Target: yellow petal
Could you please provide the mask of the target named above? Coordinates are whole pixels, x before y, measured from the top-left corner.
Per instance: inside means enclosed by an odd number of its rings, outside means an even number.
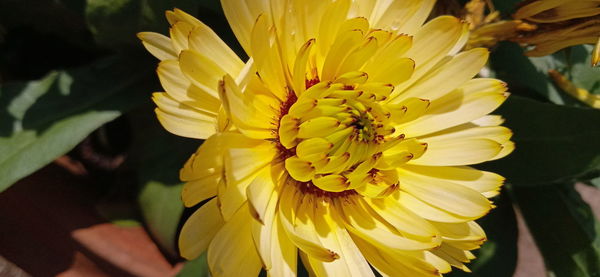
[[[224,138],[228,135],[221,133],[217,133],[205,140],[195,153],[189,158],[180,172],[179,176],[182,181],[192,181],[210,176],[221,175],[223,168],[223,158],[224,152],[223,143],[225,142]]]
[[[410,85],[433,68],[451,52],[462,36],[464,32],[469,32],[463,28],[464,24],[457,18],[450,16],[441,16],[431,20],[415,33],[412,46],[405,56],[414,60],[416,67],[411,79],[397,87],[394,94],[404,91]],[[400,6],[403,3],[398,2]]]
[[[183,226],[178,241],[181,256],[189,260],[195,259],[197,257],[206,250],[209,244],[217,232],[220,230],[224,223],[217,205],[218,201],[215,197],[193,213],[187,220]]]
[[[449,222],[453,223],[460,222],[465,222],[470,220],[469,218],[454,214],[442,209],[437,208],[415,197],[408,193],[402,191],[398,191],[393,197],[397,201],[403,206],[407,208],[416,214],[428,220],[442,222]]]
[[[217,90],[219,82],[225,73],[218,65],[204,55],[192,50],[185,50],[180,53],[179,59],[181,70],[188,79],[195,85],[213,95],[217,96]]]
[[[229,220],[231,217],[247,199],[246,194],[247,186],[251,183],[261,170],[271,162],[276,154],[276,150],[272,143],[262,140],[255,140],[238,133],[223,133],[224,139],[223,145],[227,147],[224,156],[226,183],[225,189],[219,190],[219,196],[221,203],[221,211],[225,220]]]
[[[306,81],[307,77],[306,75],[308,58],[312,48],[315,43],[315,39],[310,39],[299,50],[294,63],[293,74],[294,93],[298,96],[302,94],[306,88]]]
[[[250,39],[252,27],[253,27],[256,20],[260,14],[265,13],[269,11],[269,1],[257,1],[235,0],[222,0],[221,5],[228,22],[238,41],[246,52],[246,53],[250,54]]]
[[[211,275],[216,277],[225,276],[258,276],[262,265],[254,243],[251,232],[251,224],[254,219],[249,216],[248,205],[243,205],[234,215],[219,231],[212,240],[208,248],[207,259]]]
[[[443,97],[431,102],[431,105],[425,114],[419,118],[408,123],[395,126],[397,130],[401,130],[407,137],[419,136],[432,133],[449,128],[478,119],[494,110],[504,102],[508,96],[505,85],[501,81],[493,79],[474,79],[469,81],[459,88]],[[439,119],[444,117],[444,121]]]
[[[323,154],[323,157],[330,150],[332,149],[334,145],[326,139],[320,138],[311,138],[303,141],[297,145],[296,149],[296,153],[299,158],[303,159],[309,155],[318,154]]]
[[[179,21],[173,25],[170,29],[170,35],[173,48],[178,56],[181,51],[189,49],[189,40],[190,34],[194,27],[193,25],[184,21]]]
[[[318,34],[317,41],[322,45],[321,50],[321,55],[325,56],[326,49],[330,49],[330,46],[335,42],[336,36],[340,30],[342,24],[347,17],[350,6],[351,1],[345,0],[340,0],[342,1],[329,2],[326,7],[321,20],[320,21]]]
[[[502,149],[502,144],[492,140],[486,139],[466,139],[443,141],[433,141],[431,142],[425,139],[428,144],[428,148],[421,157],[410,160],[408,163],[416,165],[441,166],[445,166],[468,165],[481,163],[493,159]]]
[[[401,186],[402,190],[431,205],[457,215],[472,219],[476,219],[488,213],[492,206],[490,202],[482,195],[476,191],[460,185],[451,182],[439,180],[429,180],[413,174],[403,169],[398,169],[401,181]]]
[[[176,8],[172,11],[167,11],[166,14],[167,20],[169,21],[170,25],[173,25],[181,21],[185,22],[194,26],[201,24],[199,20],[183,11],[179,9]]]
[[[418,174],[424,178],[432,178],[438,180],[446,180],[470,188],[483,194],[497,194],[505,179],[501,176],[492,172],[482,171],[468,167],[441,167],[437,166],[433,167],[429,166],[424,166],[406,165],[402,168],[409,171],[414,174]]]
[[[346,228],[354,235],[361,238],[378,247],[386,247],[391,249],[400,251],[429,249],[438,246],[441,242],[441,237],[433,237],[422,240],[402,236],[399,232],[391,228],[379,219],[373,211],[365,207],[366,203],[362,203],[362,200],[355,197],[341,200],[336,200],[336,204],[341,212],[343,210],[343,216],[346,222]]]
[[[359,46],[348,54],[345,58],[343,62],[339,67],[337,71],[340,73],[338,77],[342,77],[345,73],[352,72],[357,69],[361,68],[374,54],[378,49],[378,42],[376,38],[370,36],[363,44]],[[365,73],[362,75],[366,77]]]
[[[478,119],[471,121],[472,124],[483,127],[494,126],[498,126],[504,123],[505,119],[501,117],[503,116],[495,115],[487,115]]]
[[[352,86],[360,84],[364,84],[368,79],[368,74],[364,72],[360,71],[349,71],[339,76],[334,82],[335,83],[343,83],[341,84]],[[340,99],[318,99],[321,100],[329,101],[334,100],[342,100]],[[357,67],[352,67],[355,68],[359,68]]]
[[[378,82],[383,82],[388,83],[393,85],[397,85],[407,80],[412,76],[415,65],[415,61],[409,58],[401,58],[397,59],[390,59],[391,64],[381,64],[377,65],[373,64],[368,68],[363,69],[369,74],[371,81]]]
[[[363,39],[364,34],[362,30],[358,29],[351,29],[344,32],[336,38],[329,51],[326,57],[323,65],[321,74],[322,80],[334,80],[340,75],[347,72],[340,72],[339,69],[348,55],[350,51],[356,48]]]
[[[439,236],[439,233],[435,227],[418,215],[403,206],[391,197],[379,199],[364,199],[374,211],[400,232],[405,235],[409,235],[425,238],[433,238]]]
[[[163,87],[169,95],[178,101],[186,104],[194,108],[209,114],[217,114],[221,105],[220,101],[214,93],[214,91],[206,91],[192,85],[190,81],[184,75],[180,68],[179,62],[175,60],[167,60],[160,63],[157,69],[158,77]]]
[[[205,54],[207,57],[220,66],[222,70],[233,76],[237,76],[241,71],[244,66],[244,64],[240,58],[222,41],[214,31],[204,24],[200,23],[194,27],[189,35],[189,48],[196,51],[196,52]]]
[[[284,229],[279,222],[277,211],[278,201],[278,192],[274,191],[270,193],[264,190],[259,193],[268,197],[258,197],[261,198],[268,198],[263,211],[260,216],[261,221],[254,221],[252,224],[252,235],[258,252],[264,265],[264,269],[268,272],[270,276],[296,276],[297,258],[297,249],[290,239],[288,239]],[[251,200],[255,197],[249,196],[249,200],[258,203],[263,201]],[[260,190],[258,183],[253,190]]]
[[[378,71],[377,68],[383,68],[385,69],[393,67],[393,64],[406,58],[405,54],[407,50],[411,48],[413,39],[412,36],[402,35],[398,35],[393,37],[393,39],[379,50],[372,58],[372,59],[366,62],[363,68],[363,70],[370,72],[373,71]]]
[[[319,117],[310,119],[300,124],[298,132],[298,138],[324,137],[335,132],[340,124],[339,120],[333,117]]]
[[[285,87],[293,87],[292,81],[286,63],[284,63],[280,53],[280,48],[271,42],[275,41],[274,33],[270,26],[266,15],[260,15],[257,20],[252,31],[251,48],[254,61],[257,73],[261,80],[271,92],[283,100],[287,97],[288,91]]]
[[[443,237],[445,243],[456,248],[464,250],[471,250],[478,249],[486,240],[486,235],[483,229],[478,224],[473,221],[471,221],[464,223],[445,223],[433,222],[432,224],[439,230]]]
[[[220,175],[216,176],[210,176],[187,182],[184,185],[182,193],[182,200],[185,207],[191,207],[217,194],[217,185],[221,180],[221,176]]]
[[[311,162],[303,160],[295,156],[289,158],[285,160],[285,167],[288,172],[294,179],[302,182],[306,182],[311,180],[315,173],[315,168]]]
[[[415,257],[407,251],[401,251],[389,252],[390,249],[383,247],[379,247],[358,236],[352,236],[354,241],[371,265],[380,273],[384,276],[420,276],[439,277],[439,272],[430,264],[423,259]]]
[[[155,111],[162,126],[170,132],[180,136],[201,139],[205,139],[215,133],[216,129],[216,117],[201,112],[177,101],[165,93],[153,93],[153,99],[158,107]]]
[[[416,97],[434,100],[439,98],[445,95],[449,92],[460,86],[475,76],[483,67],[487,61],[490,52],[484,48],[476,48],[461,53],[455,56],[444,64],[436,66],[435,68],[423,76],[411,86],[405,89],[404,92],[398,99],[402,99],[408,97]]]
[[[425,251],[424,256],[425,261],[437,268],[439,272],[443,274],[448,273],[452,270],[451,266],[448,262],[432,253],[429,251]]]
[[[167,37],[161,34],[152,32],[141,32],[136,35],[142,42],[145,48],[154,56],[160,60],[172,60],[177,59],[177,55],[173,49],[172,46],[171,40]]]
[[[377,1],[372,16],[370,18],[376,28],[392,29],[398,33],[414,34],[418,30],[428,17],[435,3],[435,0],[411,0],[407,1]]]
[[[225,75],[219,85],[219,95],[223,102],[223,107],[228,112],[229,116],[239,130],[245,135],[251,138],[258,139],[266,139],[274,137],[274,112],[271,110],[258,110],[256,105],[249,98],[253,96],[257,99],[258,95],[242,94],[241,90],[230,75]]]
[[[280,143],[285,147],[289,149],[297,145],[297,137],[300,123],[298,118],[293,117],[290,115],[286,115],[281,118],[280,122],[278,136],[279,134]]]
[[[351,277],[374,276],[369,265],[349,234],[345,229],[342,221],[337,214],[337,211],[331,207],[332,202],[316,203],[315,215],[312,219],[314,220],[315,231],[320,234],[320,240],[327,246],[340,254],[340,258],[331,262],[325,262],[315,259],[308,255],[306,265],[318,276],[347,276]]]
[[[411,97],[397,104],[393,104],[387,105],[391,113],[391,118],[395,124],[400,124],[408,122],[416,119],[423,115],[426,111],[430,105],[430,101],[426,99]]]
[[[473,127],[473,124],[464,124],[456,127],[444,130],[434,134],[429,135],[425,138],[421,138],[428,141],[428,143],[438,143],[446,141],[452,141],[464,139],[468,139],[483,138],[492,140],[501,143],[507,142],[511,138],[513,134],[511,130],[505,127],[501,126]]]
[[[249,208],[253,215],[259,222],[264,223],[267,208],[275,191],[275,182],[278,181],[278,176],[272,173],[271,167],[265,167],[254,179],[248,186],[246,190],[246,194],[248,198],[248,202]],[[284,172],[278,168],[280,173]]]
[[[564,0],[547,0],[545,1],[535,1],[518,9],[513,16],[516,19],[521,19],[529,17],[542,12],[556,7],[564,3]]]
[[[432,253],[447,261],[449,264],[466,272],[472,272],[464,263],[468,263],[474,256],[468,251],[458,249],[446,243],[444,243],[441,247],[437,249],[431,250]]]
[[[348,189],[349,185],[350,185],[348,181],[344,176],[338,175],[324,175],[326,176],[317,177],[312,180],[314,185],[325,191],[338,192],[344,191],[344,190]]]
[[[282,192],[279,207],[279,217],[281,224],[284,228],[290,240],[292,240],[297,247],[312,257],[321,261],[330,262],[340,258],[339,254],[324,246],[318,236],[318,234],[315,230],[315,225],[311,221],[314,216],[314,211],[312,195],[308,194],[306,195],[295,188],[291,186],[286,186]]]
[[[385,147],[385,151],[383,152],[384,156],[393,156],[399,154],[401,154],[400,158],[408,152],[413,156],[409,159],[416,159],[422,156],[428,148],[428,144],[414,138],[410,139],[403,139],[392,141],[387,145]]]

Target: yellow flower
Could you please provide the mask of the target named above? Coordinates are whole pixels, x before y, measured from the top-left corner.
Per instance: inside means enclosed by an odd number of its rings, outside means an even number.
[[[179,10],[166,12],[171,28],[170,38],[154,33],[143,33],[139,35],[147,49],[161,60],[157,72],[166,92],[154,94],[158,117],[166,129],[178,135],[206,140],[179,173],[184,182],[183,203],[189,207],[208,200],[184,225],[178,242],[183,257],[193,259],[206,250],[212,276],[256,276],[262,267],[272,276],[295,276],[299,256],[307,269],[316,276],[374,276],[370,266],[387,276],[437,276],[450,271],[453,266],[469,271],[465,264],[475,257],[469,251],[478,248],[486,239],[484,231],[474,221],[489,212],[493,205],[487,198],[498,194],[504,178],[494,173],[476,170],[471,165],[503,157],[513,150],[510,130],[501,126],[502,118],[489,114],[507,98],[506,85],[499,80],[474,77],[486,63],[489,51],[479,48],[460,52],[468,38],[468,25],[451,16],[438,17],[424,24],[435,0],[385,1],[299,1],[259,1],[223,0],[222,5],[231,27],[250,59],[245,64],[204,24]]]
[[[598,44],[593,54],[592,64],[597,65],[600,60],[600,55],[598,45],[600,41],[600,2],[596,0],[580,0],[576,1],[568,0],[538,0],[529,3],[518,9],[513,18],[524,20],[538,26],[536,30],[529,30],[532,32],[524,32],[522,36],[514,40],[516,41],[534,47],[525,54],[532,56],[543,56],[548,55],[567,47],[582,44]]]

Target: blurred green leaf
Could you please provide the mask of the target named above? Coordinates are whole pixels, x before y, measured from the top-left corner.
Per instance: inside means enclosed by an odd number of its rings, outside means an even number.
[[[513,141],[516,145],[516,150],[505,158],[484,164],[479,167],[500,173],[506,177],[509,183],[517,185],[536,185],[568,180],[572,180],[581,176],[597,173],[600,168],[600,118],[600,110],[585,108],[569,107],[543,103],[513,95],[495,113],[500,114],[506,118],[505,126],[509,127],[514,133]]]
[[[600,276],[600,225],[589,206],[582,200],[579,194],[570,183],[547,186],[525,187],[513,187],[512,192],[524,218],[545,260],[547,267],[558,277],[577,277]]]
[[[181,198],[182,183],[179,179],[179,171],[186,161],[200,144],[200,140],[186,139],[166,132],[158,122],[153,113],[151,107],[145,107],[131,113],[134,139],[134,146],[132,153],[133,166],[139,169],[139,180],[142,186],[138,199],[142,215],[151,235],[156,239],[161,248],[173,257],[179,257],[176,250],[176,240],[177,233],[184,208]]]
[[[589,186],[590,185],[595,186],[595,187],[600,189],[600,177],[590,180],[587,182]]]
[[[517,243],[518,231],[516,219],[512,204],[505,190],[499,198],[493,200],[498,207],[493,209],[490,213],[478,221],[478,222],[486,232],[488,239],[479,250],[473,253],[478,257],[472,263],[467,265],[472,271],[472,273],[466,273],[455,268],[447,277],[509,277],[513,276],[516,267],[517,259]]]
[[[525,93],[524,95],[529,97],[547,100],[557,104],[564,104],[578,106],[584,105],[573,98],[555,86],[547,71],[552,70],[556,70],[565,75],[577,85],[588,90],[593,93],[600,93],[600,68],[594,68],[590,66],[591,53],[592,47],[588,45],[572,47],[568,49],[560,51],[552,55],[541,57],[526,57],[523,53],[523,49],[516,44],[506,42],[501,44],[494,52],[491,57],[490,62],[491,66],[496,73],[496,77],[508,83],[510,91],[518,94]]]
[[[207,256],[206,252],[194,260],[188,261],[185,263],[182,269],[176,277],[210,277],[207,261]]]
[[[147,181],[139,194],[139,200],[141,211],[150,232],[162,248],[168,252],[172,257],[176,257],[177,253],[175,247],[175,240],[177,229],[183,210],[183,205],[180,200],[180,196],[182,184],[166,184],[156,181]],[[163,169],[168,170],[169,168]]]
[[[144,59],[135,59],[134,55],[130,57],[113,57],[101,60],[89,66],[67,71],[54,71],[41,80],[27,83],[11,83],[0,86],[0,192],[15,182],[49,163],[59,156],[65,154],[99,126],[120,116],[123,112],[144,101],[149,97],[148,92],[154,83],[150,78],[153,67],[146,64]]]

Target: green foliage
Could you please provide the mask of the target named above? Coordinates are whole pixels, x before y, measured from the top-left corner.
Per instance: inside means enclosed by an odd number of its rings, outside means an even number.
[[[596,172],[600,167],[600,119],[600,110],[585,108],[569,107],[543,103],[512,95],[503,106],[496,112],[506,118],[505,126],[509,127],[514,133],[513,141],[516,145],[516,150],[506,158],[483,165],[483,168],[496,171],[507,177],[509,183],[517,185],[533,185],[572,180],[585,175]]]
[[[137,104],[146,99],[148,90],[154,82],[148,78],[148,68],[143,59],[133,59],[121,57],[111,57],[79,69],[52,72],[39,81],[4,84],[0,89],[0,191],[69,151],[90,133],[103,124],[114,119]]]
[[[584,202],[571,184],[567,183],[552,186],[532,187],[514,187],[512,191],[517,203],[538,246],[544,257],[548,269],[558,277],[579,277],[600,276],[600,224],[594,216],[589,206]]]
[[[508,83],[510,91],[521,95],[530,97],[563,105],[563,104],[579,106],[583,105],[556,87],[548,74],[548,70],[556,70],[567,77],[574,82],[574,84],[587,89],[592,93],[600,93],[600,68],[592,68],[590,65],[592,46],[576,46],[549,56],[539,57],[526,57],[522,48],[513,43],[502,43],[495,51],[490,60],[491,67],[496,71],[496,77]]]

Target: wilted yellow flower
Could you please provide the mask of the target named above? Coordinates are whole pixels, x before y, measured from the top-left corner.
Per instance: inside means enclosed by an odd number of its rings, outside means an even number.
[[[520,37],[515,39],[515,41],[534,47],[525,54],[532,56],[545,56],[567,47],[583,44],[600,44],[600,1],[594,0],[538,0],[527,4],[518,9],[514,16],[515,19],[521,19],[529,22],[537,26],[537,30],[530,32],[526,32]],[[600,60],[599,50],[596,46],[592,61],[595,66]]]
[[[517,36],[520,31],[529,31],[536,27],[519,20],[500,20],[500,13],[494,10],[492,2],[488,0],[471,0],[465,5],[464,18],[470,25],[471,34],[467,43],[466,48],[484,47],[489,48],[494,47],[498,42],[511,39]]]
[[[555,70],[550,70],[549,74],[556,85],[564,91],[580,101],[585,103],[593,108],[600,109],[600,95],[591,94],[588,90],[575,86],[571,81],[561,74]]]
[[[209,200],[184,224],[179,241],[182,256],[192,260],[206,250],[212,276],[256,276],[262,267],[272,276],[296,276],[298,253],[305,267],[316,276],[374,276],[370,266],[387,276],[437,276],[450,271],[453,266],[469,271],[464,264],[474,258],[470,250],[477,249],[486,239],[484,231],[474,221],[489,212],[493,205],[487,198],[497,194],[504,180],[501,176],[467,166],[503,157],[513,150],[510,130],[501,126],[502,118],[488,115],[507,98],[506,85],[497,79],[474,78],[487,61],[489,51],[479,48],[460,52],[468,38],[468,25],[451,16],[438,17],[423,25],[435,0],[385,1],[275,1],[222,0],[222,5],[231,27],[250,59],[244,64],[207,26],[179,10],[166,12],[171,28],[170,38],[154,33],[139,34],[147,49],[161,60],[157,72],[166,92],[154,94],[158,117],[166,129],[178,135],[206,140],[181,171],[181,179],[186,182],[182,196],[187,207]]]

